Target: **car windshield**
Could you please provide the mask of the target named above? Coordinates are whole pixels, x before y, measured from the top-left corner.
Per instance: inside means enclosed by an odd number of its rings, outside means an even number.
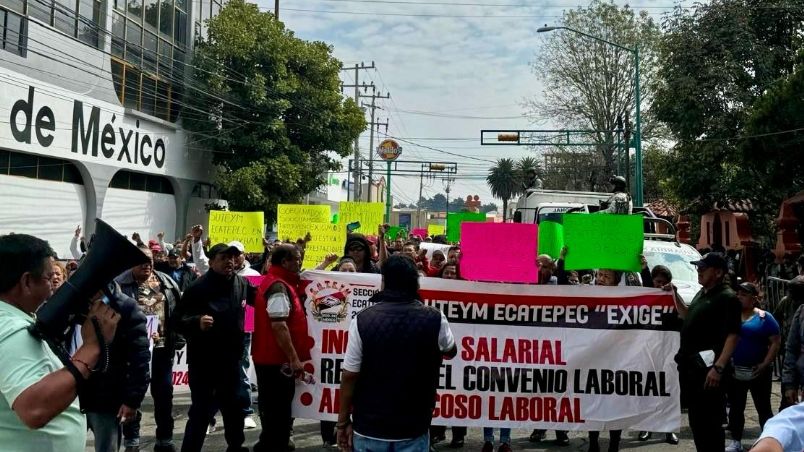
[[[651,268],[657,265],[662,265],[668,267],[672,274],[674,280],[697,282],[698,280],[697,269],[689,262],[693,260],[689,255],[662,251],[655,251],[646,251],[644,254]]]

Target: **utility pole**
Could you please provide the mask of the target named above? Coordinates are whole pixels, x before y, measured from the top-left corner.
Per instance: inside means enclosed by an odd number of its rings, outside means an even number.
[[[365,107],[371,109],[371,120],[370,124],[371,128],[370,139],[368,179],[368,184],[367,202],[372,202],[371,190],[373,174],[374,141],[374,136],[375,114],[376,109],[383,109],[376,105],[376,99],[386,99],[390,98],[390,92],[385,95],[379,94],[373,94],[370,96],[360,96],[363,97],[371,97],[371,104],[361,104]],[[387,120],[385,124],[387,130]]]
[[[365,93],[370,88],[373,94],[374,88],[373,82],[369,85],[363,84],[361,85],[359,81],[359,74],[361,70],[376,69],[373,60],[369,66],[362,62],[353,66],[355,67],[343,68],[342,71],[349,71],[354,70],[354,85],[342,85],[342,88],[354,88],[354,101],[359,106],[361,97],[359,89],[362,87]],[[353,180],[354,200],[356,201],[360,199],[360,191],[361,187],[360,176],[360,165],[356,164],[354,173],[353,174]],[[359,137],[356,137],[354,144],[354,161],[358,163],[360,159],[359,144]],[[347,190],[347,200],[351,191]],[[278,0],[276,0],[278,5]]]
[[[278,20],[279,20],[279,0],[275,0],[275,19]]]
[[[446,196],[445,217],[445,236],[448,232],[448,220],[450,198],[449,196],[451,189],[451,184],[455,181],[455,177],[447,176],[444,180]]]

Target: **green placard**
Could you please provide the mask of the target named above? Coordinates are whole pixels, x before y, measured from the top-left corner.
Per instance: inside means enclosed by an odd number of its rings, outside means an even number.
[[[563,224],[559,221],[548,221],[542,220],[538,226],[538,254],[546,254],[555,259],[559,258],[561,249],[564,245],[564,229]]]
[[[482,213],[464,212],[458,212],[456,213],[449,213],[447,216],[447,240],[450,242],[456,242],[460,241],[460,224],[464,222],[486,222],[486,214]]]
[[[387,233],[386,237],[391,240],[396,240],[400,231],[404,231],[404,236],[400,237],[403,241],[407,239],[407,231],[404,227],[398,226],[390,226]]]
[[[606,269],[638,272],[641,268],[640,257],[642,253],[644,236],[643,219],[642,215],[594,214],[564,214],[563,219],[564,242],[568,249],[565,264],[565,270],[600,269]]]

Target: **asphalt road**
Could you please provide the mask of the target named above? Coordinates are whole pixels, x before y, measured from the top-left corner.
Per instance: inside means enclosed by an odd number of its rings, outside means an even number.
[[[647,442],[637,441],[637,432],[624,432],[621,450],[637,449],[647,452],[683,452],[695,450],[688,424],[686,413],[682,417],[681,442],[677,445],[670,445],[664,442],[664,435],[657,434]],[[588,441],[585,432],[570,433],[570,446],[562,447],[553,443],[554,433],[549,431],[546,442],[533,444],[528,441],[531,430],[518,429],[512,431],[512,446],[514,450],[551,451],[587,451]],[[323,448],[320,436],[319,422],[297,419],[294,428],[294,439],[297,451],[306,451],[333,450]],[[153,450],[155,428],[151,399],[146,397],[143,408],[142,435],[141,452]],[[189,395],[182,394],[175,397],[174,404],[174,413],[176,420],[176,430],[174,438],[178,451],[186,420],[186,414],[189,407]],[[760,434],[757,416],[750,396],[746,413],[746,427],[742,446],[747,450]],[[218,415],[218,429],[207,437],[203,451],[225,451],[226,447],[220,415]],[[480,451],[483,445],[482,428],[470,428],[463,451]],[[257,429],[246,431],[246,446],[252,447],[259,436],[259,420]],[[774,382],[772,405],[775,409],[779,404],[779,382]],[[446,451],[453,450],[447,447],[451,437],[448,429],[446,442],[436,445],[434,449]],[[605,451],[608,444],[608,435],[604,432],[601,436],[601,449]],[[94,452],[94,442],[90,431],[86,451]]]

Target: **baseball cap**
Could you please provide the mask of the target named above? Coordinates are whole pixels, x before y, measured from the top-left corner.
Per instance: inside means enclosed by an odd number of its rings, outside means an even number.
[[[177,250],[176,249],[172,249],[168,252],[167,256],[170,258],[177,258],[179,255]]]
[[[753,283],[749,282],[743,282],[743,283],[739,285],[739,290],[741,290],[750,293],[750,294],[755,296],[759,294],[759,292],[757,288]]]
[[[226,244],[222,243],[218,243],[210,248],[207,253],[209,258],[214,258],[218,254],[223,253],[227,253],[235,255],[239,255],[243,253],[236,247]]]
[[[161,252],[162,248],[156,240],[149,240],[148,244],[148,248],[153,252]]]
[[[233,247],[237,249],[241,254],[245,252],[245,248],[243,244],[239,241],[232,241],[228,243],[228,247]]]
[[[725,256],[721,253],[715,252],[710,252],[705,255],[701,260],[696,261],[692,261],[691,263],[701,269],[706,268],[717,268],[725,270],[729,270]]]

